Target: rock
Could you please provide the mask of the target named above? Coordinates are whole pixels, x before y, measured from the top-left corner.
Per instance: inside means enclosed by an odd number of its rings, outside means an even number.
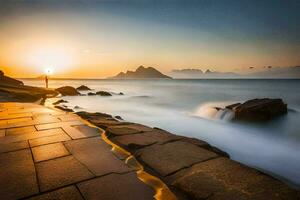
[[[54,106],[55,108],[68,112],[75,112],[73,110],[66,107],[60,106]]]
[[[255,99],[249,100],[241,104],[236,104],[230,105],[225,108],[230,109],[235,113],[234,119],[237,120],[259,121],[264,121],[269,120],[273,118],[287,113],[287,104],[286,104],[281,100],[283,99],[274,99],[265,98],[261,99]]]
[[[96,94],[97,93],[90,92],[86,95],[91,96],[95,96]]]
[[[59,100],[53,103],[53,105],[57,105],[61,103],[67,103],[69,102],[62,99]]]
[[[99,91],[95,93],[97,94],[95,95],[106,96],[112,96],[109,92],[103,91]]]
[[[115,116],[116,119],[122,120],[124,119],[120,116]]]
[[[119,95],[124,95],[124,93],[122,92],[120,92]]]
[[[24,85],[23,82],[9,77],[5,76],[3,71],[0,70],[0,84],[9,85],[15,85],[19,86],[20,85]]]
[[[236,104],[232,104],[225,107],[226,108],[231,110],[235,108],[236,107],[241,105],[241,103],[234,103]]]
[[[73,87],[69,86],[63,86],[65,87],[61,87],[54,90],[58,91],[61,95],[66,96],[76,96],[81,94]]]
[[[74,109],[81,109],[81,107],[79,106],[74,106]]]
[[[137,152],[138,159],[147,164],[150,168],[154,170],[163,176],[167,176],[180,170],[189,167],[194,164],[201,162],[217,157],[218,155],[213,152],[209,151],[205,149],[186,142],[178,141],[174,141],[176,142],[171,142],[163,144],[164,145],[159,144],[155,144],[148,147],[142,149]]]
[[[84,85],[82,85],[78,87],[75,89],[83,91],[86,90],[92,90],[90,88]]]
[[[173,179],[171,184],[177,188],[183,191],[191,197],[191,199],[208,199],[213,200],[226,199],[255,200],[270,199],[274,200],[285,199],[298,199],[299,195],[296,190],[291,189],[286,185],[254,169],[252,169],[239,163],[223,157],[219,157],[205,162],[198,163],[187,169],[175,174],[168,178]]]

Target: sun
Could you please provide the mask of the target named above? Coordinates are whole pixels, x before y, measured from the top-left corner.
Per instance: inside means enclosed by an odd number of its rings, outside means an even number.
[[[41,48],[36,48],[31,50],[28,54],[28,58],[29,62],[33,66],[41,72],[39,73],[44,73],[48,75],[52,75],[55,70],[56,75],[64,72],[68,70],[72,65],[72,55],[68,51],[63,48],[57,47],[39,47]]]
[[[50,67],[45,69],[45,74],[48,75],[52,75],[54,71],[53,72],[53,68]]]

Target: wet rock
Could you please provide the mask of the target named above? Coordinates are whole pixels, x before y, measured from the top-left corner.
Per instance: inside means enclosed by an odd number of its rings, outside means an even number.
[[[83,118],[87,119],[91,119],[106,118],[112,118],[112,116],[108,114],[104,113],[97,112],[95,113],[91,113],[83,111],[81,112],[76,112],[78,113],[75,113]]]
[[[116,119],[123,120],[121,116],[115,116]]]
[[[122,92],[120,92],[119,95],[124,95],[124,93]]]
[[[196,164],[191,167],[173,175],[168,178],[172,179],[171,184],[189,195],[193,199],[209,199],[213,200],[226,199],[259,200],[266,199],[272,199],[276,200],[285,199],[298,199],[299,197],[296,190],[291,189],[283,183],[255,170],[224,157],[213,159],[208,161]]]
[[[53,105],[57,105],[63,103],[68,103],[68,101],[61,99],[53,103]]]
[[[82,85],[76,88],[76,89],[81,91],[92,90],[90,88],[84,85]]]
[[[69,86],[63,86],[65,87],[61,87],[54,90],[58,91],[61,95],[66,96],[76,96],[81,94],[73,87]]]
[[[106,96],[112,96],[109,92],[103,91],[99,91],[95,93],[97,94],[95,95]]]
[[[91,96],[95,96],[96,94],[97,93],[90,92],[86,95]]]
[[[157,130],[153,129],[153,131],[150,131],[137,134],[124,135],[111,138],[113,142],[115,142],[121,146],[132,152],[136,150],[137,149],[157,143],[163,144],[164,143],[177,140],[180,140],[182,137],[175,135],[165,131]]]
[[[55,108],[68,112],[75,112],[71,109],[63,106],[54,106]]]
[[[274,99],[265,98],[261,99],[255,99],[249,100],[241,104],[233,104],[226,107],[227,109],[231,109],[235,114],[234,119],[238,120],[259,121],[264,121],[269,120],[273,118],[287,113],[287,104],[284,103],[282,99]]]
[[[177,171],[188,167],[194,164],[214,158],[219,156],[213,152],[209,151],[205,149],[186,142],[178,141],[174,141],[176,142],[171,142],[163,144],[155,144],[140,150],[137,153],[138,158],[140,159],[149,166],[161,175],[164,176],[177,172]]]
[[[149,127],[139,124],[131,124],[127,125],[117,126],[109,127],[107,130],[108,133],[113,135],[118,136],[124,135],[135,134],[150,131],[154,130],[153,129]]]

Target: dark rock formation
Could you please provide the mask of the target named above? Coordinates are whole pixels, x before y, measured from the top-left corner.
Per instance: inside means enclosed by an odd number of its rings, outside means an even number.
[[[63,106],[54,106],[55,108],[68,112],[75,112],[71,109]]]
[[[95,93],[97,94],[95,95],[106,96],[112,96],[109,92],[103,91],[99,91]]]
[[[122,120],[124,119],[120,116],[115,116],[116,119]]]
[[[122,92],[120,92],[119,95],[124,95],[124,93]]]
[[[90,92],[86,95],[91,96],[95,96],[96,94],[97,93]]]
[[[7,85],[18,85],[16,86],[20,85],[24,85],[23,82],[9,77],[5,76],[3,71],[0,70],[0,84]]]
[[[136,71],[128,71],[125,73],[122,72],[117,75],[111,78],[116,79],[146,79],[157,78],[170,79],[172,78],[168,76],[163,74],[154,68],[152,67],[147,67],[141,66],[137,68]]]
[[[235,114],[234,119],[239,120],[258,121],[262,121],[269,120],[273,118],[287,113],[287,104],[284,103],[282,99],[274,99],[265,98],[261,99],[255,99],[249,100],[241,104],[239,103],[230,105],[225,108],[232,110]]]
[[[62,99],[59,100],[53,103],[53,105],[57,105],[61,103],[67,103],[69,102]]]
[[[66,96],[76,96],[81,94],[73,87],[69,86],[65,86],[63,87],[57,88],[56,91],[58,91],[61,95]]]
[[[90,88],[84,85],[82,85],[76,88],[77,90],[81,91],[92,90]]]

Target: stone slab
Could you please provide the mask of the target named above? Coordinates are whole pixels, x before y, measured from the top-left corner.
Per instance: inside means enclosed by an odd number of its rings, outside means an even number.
[[[181,138],[183,137],[174,135],[162,130],[159,130],[153,129],[153,131],[143,132],[145,133],[127,135],[112,137],[111,140],[124,147],[130,150],[133,150],[141,148],[157,143],[163,143],[183,139]]]
[[[60,129],[48,129],[50,130],[39,131],[33,132],[35,133],[30,133],[18,135],[14,135],[2,137],[0,139],[0,144],[5,144],[27,140],[44,137],[61,133],[65,133]]]
[[[38,163],[36,165],[37,172],[40,186],[40,189],[42,192],[62,187],[68,185],[94,177],[94,175],[83,165],[72,156],[67,156],[65,157],[59,158],[51,160]]]
[[[37,115],[33,116],[33,119],[37,124],[44,123],[42,124],[47,123],[51,123],[60,122],[60,120],[56,117],[49,114],[44,114],[42,115]]]
[[[98,136],[103,132],[99,132],[101,131],[97,129],[86,125],[82,125],[78,126],[68,126],[63,127],[64,131],[73,139],[77,139],[90,137],[94,137]]]
[[[143,183],[137,178],[135,173],[128,173],[122,175],[116,174],[112,174],[102,177],[83,182],[78,184],[79,189],[83,195],[85,199],[92,199],[115,200],[153,200],[154,192],[151,188]]]
[[[34,126],[26,126],[28,127],[24,127],[14,128],[6,129],[6,136],[13,135],[23,134],[36,132],[37,131]]]
[[[175,172],[179,170],[190,166],[193,164],[200,162],[217,157],[218,155],[213,152],[207,150],[189,143],[184,142],[180,141],[176,141],[160,145],[162,144],[156,144],[142,149],[137,151],[137,156],[144,162],[161,175],[166,176]]]
[[[263,200],[265,199],[280,200],[284,199],[289,200],[295,200],[300,198],[299,193],[295,190],[291,189],[285,184],[255,170],[231,160],[223,157],[197,164],[186,170],[174,175],[172,185],[185,192],[195,199],[204,199],[217,200],[222,199]]]
[[[5,120],[9,119],[18,118],[31,117],[32,115],[32,113],[30,112],[24,112],[26,113],[11,114],[8,113],[3,115],[2,113],[0,116],[0,120]]]
[[[51,192],[36,196],[32,197],[26,200],[83,200],[83,199],[80,193],[76,187],[74,186],[69,186]]]
[[[71,114],[67,113],[69,114],[57,115],[57,118],[64,122],[69,121],[76,121],[80,120],[80,117],[76,116],[78,115]]]
[[[37,162],[43,161],[60,157],[69,155],[70,154],[67,150],[62,143],[54,143],[52,144],[44,145],[32,148],[33,158],[34,156],[34,161]]]
[[[26,141],[20,141],[22,142],[17,142],[5,144],[0,144],[0,153],[6,152],[15,151],[23,149],[29,148],[28,142]]]
[[[5,135],[6,130],[4,129],[2,130],[0,130],[0,137],[4,137]]]
[[[99,176],[110,173],[122,173],[127,172],[133,170],[126,166],[124,162],[115,157],[111,151],[111,147],[104,142],[103,140],[98,137],[91,138],[77,140],[73,140],[65,142],[66,147],[72,155],[92,171],[95,175]]]
[[[1,153],[0,156],[0,198],[3,199],[18,199],[26,197],[38,193],[38,188],[35,170],[30,150],[28,149],[6,153]]]
[[[71,121],[69,122],[62,122],[54,123],[44,124],[36,125],[37,130],[43,130],[56,128],[60,128],[79,125],[84,125],[84,122],[80,121]]]
[[[126,125],[116,126],[108,127],[106,131],[110,134],[119,136],[124,135],[135,134],[144,132],[149,131],[153,131],[153,129],[149,127],[143,125],[137,124],[128,124],[130,125]]]
[[[117,119],[111,118],[107,118],[109,119],[103,118],[99,119],[89,119],[87,120],[101,128],[106,129],[109,127],[113,126],[122,125],[127,125],[132,123],[126,122],[122,122],[115,120]]]
[[[48,144],[59,142],[61,142],[71,140],[71,138],[66,134],[62,132],[62,133],[57,134],[45,137],[38,138],[29,140],[30,147],[32,147]]]

